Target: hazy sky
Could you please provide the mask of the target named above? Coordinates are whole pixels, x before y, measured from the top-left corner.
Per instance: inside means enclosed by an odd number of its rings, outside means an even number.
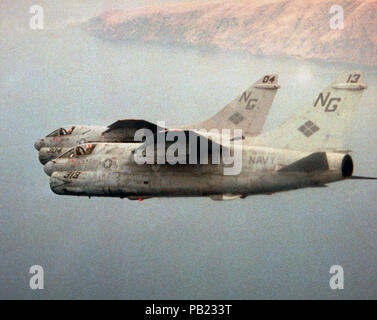
[[[105,9],[124,7],[129,8],[167,1],[38,1],[45,6],[46,30],[32,31],[28,29],[30,1],[2,0],[0,4],[1,19],[0,64],[0,127],[2,131],[0,142],[0,189],[0,298],[38,299],[45,298],[185,299],[354,298],[377,298],[377,252],[376,181],[348,181],[330,184],[328,188],[306,189],[266,196],[254,196],[241,200],[218,202],[205,198],[183,199],[150,199],[141,203],[118,199],[64,197],[53,194],[33,146],[34,141],[61,126],[72,124],[109,124],[120,118],[145,118],[152,121],[165,120],[168,125],[194,122],[212,115],[265,73],[279,73],[281,85],[265,127],[270,128],[280,123],[297,109],[309,101],[344,69],[356,67],[334,63],[330,64],[291,59],[256,58],[244,53],[227,52],[211,49],[132,43],[113,43],[94,38],[77,28],[71,27],[66,23],[97,15]],[[376,175],[377,144],[376,139],[377,114],[376,110],[377,90],[376,68],[361,68],[369,87],[363,97],[347,141],[347,147],[352,149],[356,175]],[[334,291],[329,288],[329,268],[336,264],[342,265],[345,272],[345,290]],[[45,272],[45,290],[34,291],[29,288],[30,265],[42,265]]]

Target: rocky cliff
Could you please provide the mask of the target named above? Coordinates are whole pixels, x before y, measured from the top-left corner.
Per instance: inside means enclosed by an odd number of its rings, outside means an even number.
[[[308,59],[319,59],[329,61],[338,61],[377,66],[377,0],[350,0],[346,1],[314,0],[265,0],[255,1],[249,0],[225,1],[206,1],[182,3],[156,7],[147,7],[124,11],[120,10],[105,12],[98,17],[89,20],[84,27],[91,33],[102,38],[117,40],[133,40],[156,41],[211,45],[226,49],[245,50],[253,54],[272,56],[277,55],[302,57]],[[344,12],[344,30],[332,30],[330,26],[330,20],[334,15],[329,12],[333,4],[341,5]]]

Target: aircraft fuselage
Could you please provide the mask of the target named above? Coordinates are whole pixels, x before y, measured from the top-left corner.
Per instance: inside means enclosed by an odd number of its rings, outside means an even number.
[[[313,159],[313,153],[280,149],[274,149],[262,147],[243,146],[242,157],[242,168],[240,173],[236,175],[224,175],[224,164],[186,164],[168,165],[146,164],[140,165],[135,163],[132,151],[136,144],[98,144],[92,155],[73,158],[58,158],[45,164],[45,172],[50,175],[50,187],[56,194],[91,196],[124,197],[167,197],[190,196],[238,195],[243,197],[254,194],[266,194],[306,187],[315,187],[322,186],[327,183],[345,179],[353,173],[347,166],[352,166],[352,161],[349,156],[341,153],[319,153]],[[323,165],[318,166],[321,161]]]

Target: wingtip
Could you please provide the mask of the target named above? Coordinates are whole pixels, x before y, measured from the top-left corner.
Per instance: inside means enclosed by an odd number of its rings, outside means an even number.
[[[350,179],[357,180],[377,180],[377,177],[373,177],[359,176],[351,176]]]

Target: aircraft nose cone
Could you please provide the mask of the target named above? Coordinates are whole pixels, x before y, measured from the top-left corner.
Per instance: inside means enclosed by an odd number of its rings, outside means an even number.
[[[52,161],[47,162],[44,166],[44,168],[43,168],[45,173],[49,176],[51,176],[51,175],[53,172],[53,165]]]
[[[42,147],[39,151],[39,159],[40,163],[44,165],[45,164],[49,161],[54,159],[56,156],[56,154],[52,152],[50,148],[48,148]]]
[[[42,139],[38,139],[34,144],[35,149],[39,151],[42,147],[43,145],[44,140]]]
[[[49,160],[47,156],[45,154],[40,151],[39,152],[39,157],[38,157],[40,162],[42,165],[46,164]]]
[[[50,177],[50,187],[53,192],[57,194],[64,194],[65,192],[64,187],[65,189],[65,184],[61,179],[62,174],[58,172],[54,172]]]

